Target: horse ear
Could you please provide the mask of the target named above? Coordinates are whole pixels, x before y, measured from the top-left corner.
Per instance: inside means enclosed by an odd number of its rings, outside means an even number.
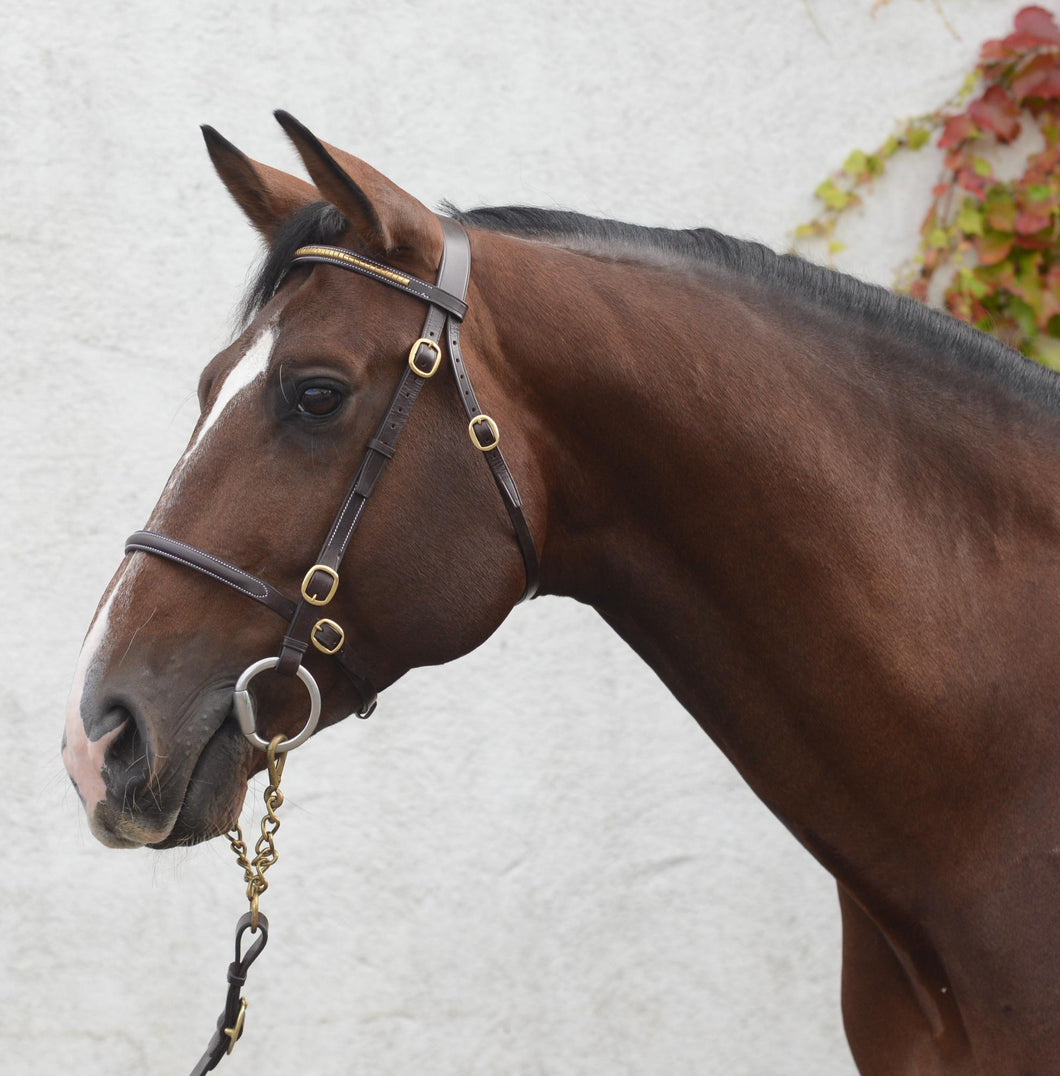
[[[309,184],[295,177],[252,160],[210,126],[203,125],[202,131],[210,157],[219,176],[229,192],[257,230],[270,242],[274,239],[281,225],[297,210],[304,206],[321,200],[321,194]]]
[[[424,262],[426,267],[433,272],[440,264],[443,242],[440,224],[434,214],[417,200],[361,160],[322,142],[287,112],[277,111],[275,116],[301,156],[310,175],[322,195],[342,212],[354,229],[369,246],[386,254],[402,253]]]

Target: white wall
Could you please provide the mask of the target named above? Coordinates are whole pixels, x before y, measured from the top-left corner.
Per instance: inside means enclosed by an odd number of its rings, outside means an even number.
[[[958,86],[984,38],[1005,33],[1019,4],[1008,0],[893,0],[870,16],[871,0],[499,2],[186,2],[5,3],[0,28],[0,250],[3,256],[0,590],[7,598],[0,650],[0,1072],[177,1073],[192,1067],[221,1007],[232,925],[244,907],[239,874],[223,842],[181,853],[110,852],[92,841],[58,755],[64,703],[81,638],[127,533],[142,524],[193,424],[196,373],[225,339],[256,241],[214,178],[195,125],[209,121],[258,160],[295,167],[270,110],[284,106],[325,138],[364,157],[429,204],[536,202],[656,224],[706,224],[784,248],[791,228],[813,212],[811,189],[855,147],[880,143],[898,119],[933,108]],[[333,1074],[851,1074],[838,1010],[839,930],[831,880],[748,792],[717,750],[643,666],[588,610],[549,598],[519,610],[483,649],[453,666],[413,674],[386,694],[375,719],[333,729],[291,756],[278,863],[265,902],[274,938],[251,978],[248,1034],[221,1071]],[[934,160],[928,155],[895,175],[886,203],[860,226],[847,265],[882,282],[912,246]]]

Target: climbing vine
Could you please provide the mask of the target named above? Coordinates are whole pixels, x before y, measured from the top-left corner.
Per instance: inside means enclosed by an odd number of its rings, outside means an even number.
[[[1060,370],[1060,29],[1051,13],[1035,5],[1018,12],[1010,35],[983,43],[978,62],[955,97],[936,111],[906,122],[874,152],[852,151],[839,171],[822,182],[814,192],[823,207],[816,217],[796,229],[796,239],[823,238],[831,255],[842,249],[836,230],[843,213],[859,203],[896,153],[919,150],[937,134],[937,146],[944,151],[944,174],[932,190],[930,207],[921,225],[918,252],[895,286],[921,300],[941,301],[956,316],[990,332],[1044,364]],[[1018,159],[1022,172],[1011,177],[1012,167],[999,168],[1005,154],[999,148],[1009,146],[1022,135],[1020,145],[1030,147]]]

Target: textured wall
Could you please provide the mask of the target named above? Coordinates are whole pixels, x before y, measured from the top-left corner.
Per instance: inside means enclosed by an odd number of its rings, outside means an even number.
[[[194,422],[196,373],[226,338],[255,240],[214,178],[195,126],[209,121],[258,159],[295,166],[269,111],[284,106],[329,140],[366,158],[429,204],[531,201],[657,224],[706,224],[785,247],[790,227],[813,212],[809,191],[854,146],[881,142],[896,119],[933,108],[957,87],[983,38],[1004,33],[1018,4],[1003,0],[893,0],[870,16],[871,0],[496,2],[363,4],[323,0],[164,4],[40,2],[5,6],[0,33],[0,144],[3,412],[0,582],[7,601],[2,632],[0,815],[0,1071],[169,1072],[186,1071],[204,1046],[223,998],[231,926],[243,907],[238,871],[222,842],[182,853],[109,852],[92,841],[58,757],[63,708],[80,640],[128,533],[143,522]],[[248,1035],[222,1071],[420,1074],[851,1074],[838,1011],[839,935],[833,886],[640,662],[586,609],[549,598],[519,610],[484,648],[452,666],[415,673],[387,693],[374,720],[337,727],[295,753],[289,766],[280,859],[265,903],[275,934],[251,984]],[[856,231],[848,267],[882,282],[913,245],[923,188],[938,160],[928,154],[897,172]]]

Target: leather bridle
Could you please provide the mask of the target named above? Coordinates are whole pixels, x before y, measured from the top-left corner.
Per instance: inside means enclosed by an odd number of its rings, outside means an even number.
[[[464,228],[452,218],[439,217],[443,235],[443,252],[436,284],[428,284],[403,272],[340,247],[314,245],[297,248],[289,266],[323,264],[355,272],[419,298],[429,307],[420,337],[412,343],[400,381],[374,437],[368,441],[364,457],[316,561],[304,574],[299,597],[292,600],[262,579],[193,546],[153,531],[137,531],[125,543],[125,553],[148,552],[198,571],[263,604],[288,622],[278,655],[250,665],[236,684],[236,715],[245,734],[261,748],[268,743],[256,734],[253,707],[247,688],[256,673],[272,667],[281,675],[298,675],[310,691],[311,716],[302,732],[281,744],[281,751],[296,746],[311,734],[319,716],[319,690],[302,662],[310,645],[336,660],[361,697],[356,716],[369,717],[378,698],[365,669],[348,647],[344,629],[332,619],[319,615],[337,593],[340,565],[372,490],[397,448],[397,442],[422,387],[438,370],[446,350],[468,421],[470,440],[487,462],[508,513],[523,558],[526,582],[521,601],[533,597],[537,589],[539,558],[515,482],[499,448],[499,432],[496,422],[479,408],[461,352],[459,334],[470,275],[470,243]]]

